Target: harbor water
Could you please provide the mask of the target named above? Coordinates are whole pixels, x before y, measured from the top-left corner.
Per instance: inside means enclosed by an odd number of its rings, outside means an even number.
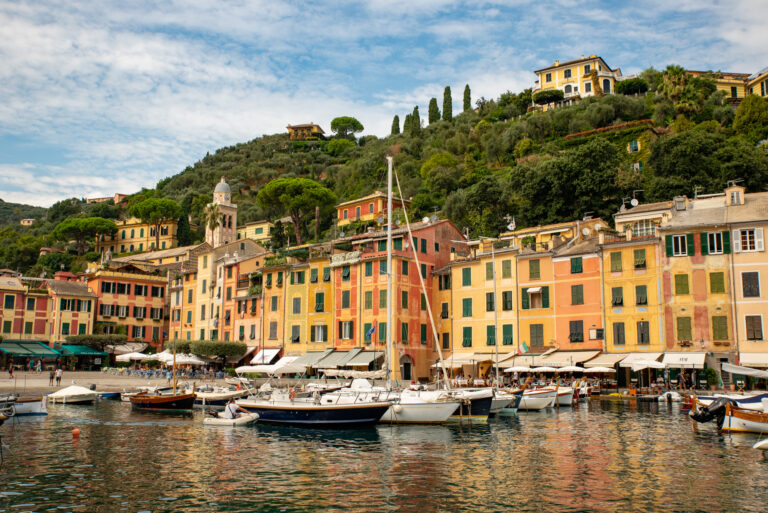
[[[50,406],[50,416],[9,421],[0,427],[4,460],[0,469],[0,512],[49,511],[103,512],[228,511],[288,512],[303,511],[416,511],[420,512],[551,511],[764,511],[768,508],[768,460],[751,447],[757,435],[720,435],[712,424],[694,427],[679,404],[644,404],[593,401],[557,411],[520,412],[516,417],[493,419],[486,425],[384,426],[352,430],[323,430],[256,425],[242,429],[203,426],[202,415],[180,416],[135,412],[125,403],[103,401],[94,406]],[[78,441],[71,437],[74,426],[82,430]]]

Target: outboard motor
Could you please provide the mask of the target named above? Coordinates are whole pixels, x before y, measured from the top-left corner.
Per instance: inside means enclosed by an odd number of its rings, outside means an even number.
[[[702,408],[692,409],[689,413],[690,417],[700,423],[705,423],[717,419],[718,426],[722,425],[725,414],[725,408],[726,404],[736,405],[735,401],[726,397],[715,398],[708,406]]]

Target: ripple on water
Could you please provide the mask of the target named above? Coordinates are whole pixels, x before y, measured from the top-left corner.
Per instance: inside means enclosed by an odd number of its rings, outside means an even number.
[[[762,509],[768,498],[768,465],[750,447],[756,436],[720,436],[708,425],[695,432],[677,406],[591,402],[560,411],[530,412],[476,426],[386,426],[354,431],[284,428],[262,425],[241,429],[204,429],[200,415],[184,418],[138,413],[122,403],[104,403],[92,408],[56,407],[43,421],[4,425],[4,440],[11,448],[0,471],[0,510],[48,509],[92,511],[367,511],[604,511],[741,511]],[[82,429],[81,441],[73,444],[70,433],[74,423]]]

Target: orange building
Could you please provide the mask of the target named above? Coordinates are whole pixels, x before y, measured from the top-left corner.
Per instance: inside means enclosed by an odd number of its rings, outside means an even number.
[[[66,337],[70,335],[82,335],[91,333],[96,315],[96,296],[85,283],[81,281],[71,273],[57,272],[54,279],[46,281],[50,297],[51,307],[49,321],[49,344],[60,343],[64,342]]]
[[[337,212],[338,226],[344,226],[357,221],[375,221],[380,217],[385,218],[387,213],[387,195],[380,191],[377,191],[367,196],[338,204],[336,207]],[[392,204],[393,210],[401,209],[403,205],[402,201],[393,199]],[[406,200],[404,202],[406,207],[411,203]]]

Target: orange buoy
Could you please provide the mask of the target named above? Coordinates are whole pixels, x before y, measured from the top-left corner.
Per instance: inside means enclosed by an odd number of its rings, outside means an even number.
[[[74,439],[79,439],[80,435],[80,431],[79,428],[75,427],[72,431],[73,440]]]

